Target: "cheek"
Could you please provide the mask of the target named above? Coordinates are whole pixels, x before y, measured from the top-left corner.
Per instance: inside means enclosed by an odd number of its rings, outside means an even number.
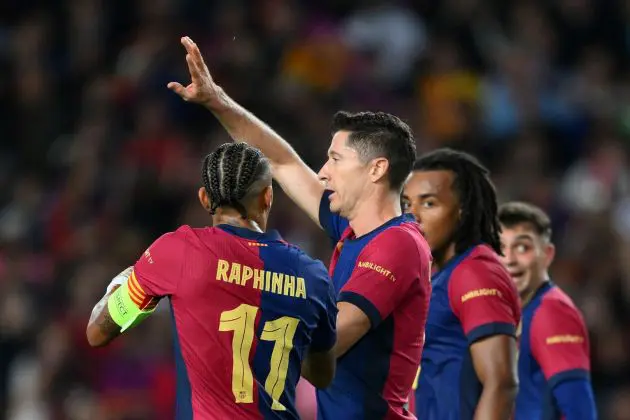
[[[534,268],[535,268],[535,258],[531,255],[518,255],[516,259],[519,265],[524,268],[530,270]]]

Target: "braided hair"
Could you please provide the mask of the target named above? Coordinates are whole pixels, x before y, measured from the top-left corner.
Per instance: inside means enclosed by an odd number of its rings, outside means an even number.
[[[247,206],[251,198],[258,194],[267,186],[271,184],[271,172],[269,162],[259,150],[244,143],[225,143],[204,158],[202,169],[202,177],[205,189],[209,196],[211,204],[210,213],[214,215],[217,208],[226,206],[236,209],[243,218],[247,219]]]
[[[490,177],[490,171],[473,156],[467,153],[446,148],[442,148],[423,155],[414,164],[413,171],[447,170],[453,172],[455,176],[453,187],[458,196],[462,217],[455,237],[456,253],[460,253],[478,243],[484,243],[492,247],[497,254],[502,255],[499,235],[501,231],[498,215],[498,208],[496,192]]]

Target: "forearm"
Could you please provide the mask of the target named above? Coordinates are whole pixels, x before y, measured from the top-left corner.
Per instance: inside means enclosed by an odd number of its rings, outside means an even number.
[[[514,403],[518,387],[514,384],[492,385],[489,384],[484,386],[480,400],[475,413],[475,420],[506,420],[510,419],[513,411]]]
[[[271,164],[275,167],[295,162],[300,161],[300,158],[288,142],[287,142],[265,123],[244,108],[235,101],[220,88],[217,97],[217,98],[210,103],[206,104],[206,108],[210,110],[220,122],[232,138],[236,141],[243,141],[261,150],[264,155],[270,160]]]
[[[108,310],[108,302],[110,295],[120,286],[115,286],[112,290],[107,293],[103,297],[95,306],[91,314],[86,331],[87,338],[90,345],[94,347],[100,347],[108,344],[121,333],[121,327],[116,324],[112,319]]]

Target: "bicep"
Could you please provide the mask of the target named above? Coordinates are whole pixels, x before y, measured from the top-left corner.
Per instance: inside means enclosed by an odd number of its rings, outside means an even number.
[[[302,210],[306,212],[311,219],[321,227],[319,220],[319,211],[320,203],[324,190],[324,186],[319,180],[316,173],[311,169],[302,161],[298,159],[282,165],[274,165],[273,170],[273,175],[284,191]]]
[[[477,341],[470,346],[470,350],[474,369],[481,383],[485,385],[489,384],[506,385],[513,385],[517,382],[516,363],[516,358],[517,351],[516,342],[513,337],[506,335],[494,335]]]
[[[370,320],[364,311],[353,304],[346,302],[339,302],[337,305],[339,311],[337,317],[337,342],[335,346],[335,356],[338,358],[342,356],[368,332],[371,326]]]
[[[535,314],[531,325],[530,338],[533,356],[540,365],[547,380],[557,381],[568,375],[568,377],[575,373],[589,372],[590,367],[590,361],[586,328],[577,314],[569,312],[564,308],[543,303]]]
[[[470,263],[465,266],[461,266],[456,269],[449,283],[449,299],[451,307],[459,320],[470,344],[486,337],[497,335],[515,336],[516,328],[520,318],[520,312],[516,290],[504,286],[511,280],[503,279],[496,273],[486,269],[483,265]]]

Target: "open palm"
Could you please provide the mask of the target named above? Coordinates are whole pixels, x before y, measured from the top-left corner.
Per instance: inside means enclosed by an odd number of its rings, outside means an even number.
[[[172,82],[168,83],[167,87],[179,95],[183,100],[208,106],[212,104],[217,98],[219,93],[219,88],[214,82],[197,45],[193,42],[191,38],[186,36],[181,38],[181,42],[186,50],[186,60],[191,78],[191,83],[184,87],[183,85],[177,82]]]

